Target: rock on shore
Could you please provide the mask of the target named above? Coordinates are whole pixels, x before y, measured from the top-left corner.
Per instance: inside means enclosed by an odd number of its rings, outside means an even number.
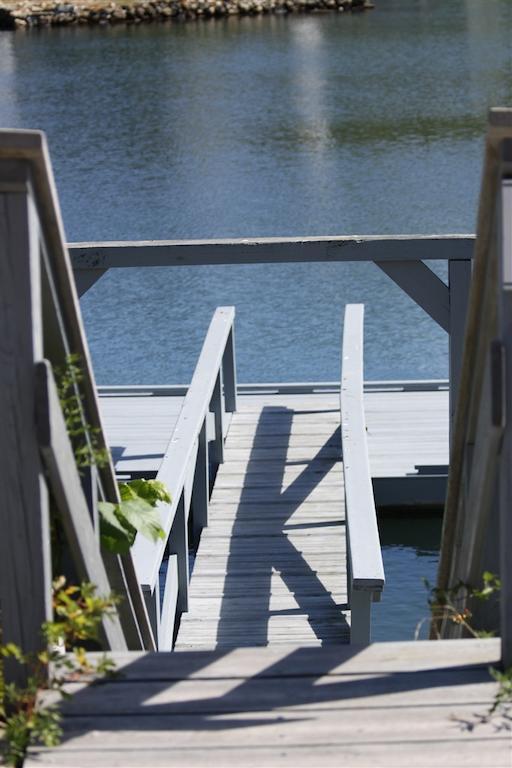
[[[132,0],[128,3],[84,0],[78,3],[32,2],[28,0],[5,3],[0,2],[0,30],[9,30],[78,25],[97,25],[136,24],[152,22],[181,21],[203,18],[218,18],[235,15],[279,14],[317,12],[323,11],[352,12],[368,10],[375,6],[368,0],[146,0],[139,2]]]

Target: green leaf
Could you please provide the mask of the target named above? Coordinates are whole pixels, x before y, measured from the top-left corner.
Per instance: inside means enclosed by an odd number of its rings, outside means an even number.
[[[142,498],[137,497],[126,501],[122,501],[119,506],[119,510],[123,518],[135,529],[147,538],[154,541],[160,538],[165,538],[165,533],[160,524],[160,516],[158,510]]]
[[[156,506],[158,500],[167,503],[171,503],[171,496],[165,484],[156,480],[137,479],[119,485],[121,500],[127,500],[138,497],[143,499],[153,506]]]
[[[115,554],[126,554],[135,541],[136,531],[126,520],[119,519],[119,506],[108,502],[98,502],[98,508],[100,515],[100,524],[101,542],[104,547]]]

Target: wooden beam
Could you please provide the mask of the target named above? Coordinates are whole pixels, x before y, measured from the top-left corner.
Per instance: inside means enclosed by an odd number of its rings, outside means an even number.
[[[383,271],[423,309],[446,331],[450,333],[450,308],[449,289],[441,279],[428,267],[421,261],[386,261],[376,260],[375,264]]]
[[[0,485],[2,489],[2,502],[0,506],[0,591],[3,643],[14,642],[26,652],[39,651],[44,644],[40,625],[52,618],[51,595],[51,568],[48,497],[33,420],[35,390],[34,377],[34,362],[42,357],[43,343],[40,274],[39,229],[35,208],[29,195],[30,175],[25,163],[20,162],[15,165],[19,186],[15,192],[0,192],[0,315],[2,338],[0,346],[0,412],[3,418],[0,433]],[[0,185],[6,181],[4,162],[0,162]],[[22,683],[21,671],[12,669],[12,677]]]
[[[452,433],[462,365],[464,339],[471,280],[471,260],[451,260],[448,267],[449,281],[450,322],[449,335],[449,359],[450,401],[450,434]]]
[[[103,562],[76,466],[75,460],[58,397],[51,366],[46,360],[36,363],[35,373],[36,387],[36,420],[38,439],[53,497],[59,511],[73,559],[80,579],[96,584],[100,595],[105,596],[112,592]],[[103,627],[104,637],[110,650],[128,650],[116,610],[115,615],[103,618]]]
[[[74,275],[77,292],[79,297],[83,295],[104,275],[107,270],[103,269],[86,269],[75,270]]]
[[[270,263],[376,261],[423,261],[431,259],[447,260],[471,258],[474,236],[454,234],[450,235],[399,235],[302,237],[169,241],[134,241],[69,243],[69,248],[74,270],[78,272],[83,270],[103,272],[107,269],[121,267],[184,266],[219,264],[247,264]]]

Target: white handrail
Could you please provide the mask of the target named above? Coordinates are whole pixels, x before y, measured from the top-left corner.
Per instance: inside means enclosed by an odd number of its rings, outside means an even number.
[[[363,327],[364,305],[347,305],[345,312],[342,353],[341,386],[340,402],[341,410],[341,427],[346,503],[347,567],[349,601],[351,612],[351,643],[370,643],[371,613],[371,601],[379,598],[385,582],[384,572],[369,463],[363,396]]]
[[[155,633],[159,638],[159,650],[166,650],[172,646],[172,626],[161,626],[160,617],[159,572],[166,554],[176,554],[178,583],[176,608],[177,614],[187,610],[188,600],[188,516],[194,494],[201,494],[201,506],[208,506],[208,451],[207,424],[209,412],[213,412],[215,424],[214,463],[222,463],[226,413],[236,411],[236,379],[234,355],[234,307],[220,307],[214,312],[196,367],[174,430],[157,475],[157,480],[164,482],[173,497],[170,504],[160,503],[161,522],[166,538],[153,542],[138,535],[132,550],[139,581],[143,590]],[[206,523],[207,509],[193,511],[201,516],[201,521],[194,528],[199,529]],[[176,587],[167,578],[165,592]]]

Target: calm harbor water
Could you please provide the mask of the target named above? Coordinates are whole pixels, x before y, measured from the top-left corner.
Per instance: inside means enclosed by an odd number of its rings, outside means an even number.
[[[69,241],[287,235],[472,232],[474,228],[486,115],[489,106],[512,104],[512,4],[507,0],[380,0],[374,13],[252,18],[120,29],[81,29],[0,35],[0,125],[37,128],[47,131]],[[82,307],[99,383],[160,383],[188,381],[212,311],[219,304],[236,304],[239,379],[243,380],[333,380],[339,376],[341,316],[346,301],[366,304],[366,378],[443,377],[447,375],[446,336],[372,264],[271,266],[119,270],[104,277],[83,300]],[[437,546],[396,539],[384,548],[389,586],[386,599],[378,609],[377,637],[410,637],[424,612],[422,577],[434,578]],[[404,606],[403,571],[410,573],[416,567],[418,591],[407,588],[409,604]]]

